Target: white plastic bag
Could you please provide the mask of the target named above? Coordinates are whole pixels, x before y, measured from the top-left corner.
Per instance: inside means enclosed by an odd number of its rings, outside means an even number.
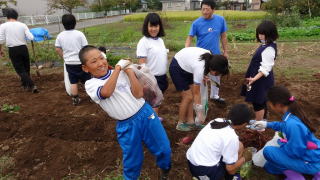
[[[148,67],[139,65],[137,64],[133,64],[128,67],[128,68],[132,68],[136,75],[136,76],[140,83],[143,87],[144,99],[153,107],[155,107],[160,106],[163,100],[163,96],[162,92],[158,86],[157,81],[154,76],[150,71]]]
[[[263,151],[266,146],[273,146],[278,147],[280,146],[277,141],[279,140],[277,139],[281,139],[281,138],[278,133],[277,131],[274,136],[271,140],[267,142],[263,148],[253,155],[252,160],[253,160],[253,164],[259,167],[264,167],[264,166],[266,162],[266,160],[263,155]]]
[[[64,78],[65,88],[68,95],[71,96],[71,84],[69,79],[68,72],[67,73],[65,62],[64,64]]]
[[[201,102],[202,108],[203,106],[203,110],[204,111],[198,112],[202,114],[198,115],[197,112],[196,113],[195,123],[198,125],[202,124],[202,122],[203,124],[206,118],[209,107],[208,102],[208,86],[207,84],[201,83],[200,88]],[[203,122],[201,120],[199,119],[203,119]],[[200,116],[201,116],[201,118],[197,117]]]

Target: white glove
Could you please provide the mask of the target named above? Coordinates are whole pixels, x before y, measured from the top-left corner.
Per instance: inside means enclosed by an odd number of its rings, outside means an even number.
[[[204,106],[200,104],[194,104],[193,107],[196,113],[195,123],[198,125],[202,124],[202,122],[203,124],[205,120],[204,117]]]
[[[123,70],[129,65],[132,63],[131,61],[123,59],[120,59],[116,65],[117,67],[117,65],[121,67],[121,70]]]
[[[263,130],[267,128],[267,121],[257,121],[253,124],[251,125],[255,128],[254,129],[259,131]]]

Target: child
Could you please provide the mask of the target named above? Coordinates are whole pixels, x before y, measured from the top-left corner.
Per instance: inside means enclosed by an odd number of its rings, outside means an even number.
[[[187,47],[179,51],[173,58],[169,68],[170,75],[175,86],[177,91],[181,91],[182,99],[179,108],[179,121],[177,125],[176,129],[180,131],[190,131],[193,127],[199,127],[200,128],[204,126],[196,126],[194,121],[193,113],[192,109],[194,108],[196,112],[198,117],[199,112],[203,111],[204,109],[201,104],[200,85],[208,74],[215,75],[225,75],[229,73],[228,64],[228,60],[222,55],[212,55],[209,50],[197,47]],[[200,122],[204,122],[204,119],[200,117]]]
[[[26,24],[17,21],[18,17],[17,11],[11,8],[7,8],[6,12],[7,22],[0,25],[0,56],[4,56],[4,53],[2,49],[2,45],[5,41],[9,52],[9,56],[11,60],[13,66],[16,72],[19,76],[21,80],[21,84],[24,89],[33,93],[37,93],[39,92],[37,88],[32,80],[30,76],[30,62],[28,49],[26,45],[27,44],[26,39],[33,40],[34,36],[30,32]]]
[[[65,63],[71,85],[71,91],[72,101],[73,105],[78,105],[81,101],[78,94],[78,85],[79,79],[83,84],[87,80],[91,78],[91,76],[83,71],[81,65],[78,54],[81,48],[88,44],[87,40],[85,36],[81,31],[75,30],[76,22],[74,15],[70,14],[66,14],[62,16],[62,23],[66,31],[59,33],[55,41],[56,51],[62,59],[63,58]]]
[[[305,115],[304,111],[300,107],[296,101],[295,97],[291,95],[289,91],[285,87],[275,86],[268,91],[267,98],[269,107],[275,112],[282,115],[282,122],[275,122],[257,121],[254,125],[258,131],[259,130],[269,128],[282,132],[286,138],[280,145],[280,147],[269,146],[265,147],[263,152],[264,156],[267,161],[264,167],[269,173],[276,174],[284,174],[286,170],[290,170],[305,174],[309,174],[313,175],[320,172],[320,140],[315,137],[314,133],[316,130],[309,119]]]
[[[142,34],[144,35],[140,40],[138,44],[136,53],[139,60],[139,64],[145,65],[149,68],[151,72],[155,77],[159,87],[163,94],[168,87],[168,82],[166,73],[167,71],[167,50],[163,41],[161,37],[165,36],[164,30],[160,16],[156,13],[149,13],[145,18],[142,30]],[[159,107],[153,107],[157,114]]]
[[[201,130],[191,146],[188,150],[186,155],[188,160],[189,167],[192,175],[198,179],[207,179],[216,180],[220,179],[226,175],[226,179],[233,179],[233,176],[240,167],[246,162],[252,160],[252,153],[247,149],[244,150],[243,144],[239,140],[237,135],[235,132],[236,129],[243,129],[253,116],[253,114],[246,104],[238,104],[233,106],[228,114],[228,120],[220,118],[213,120],[209,123]],[[227,121],[231,119],[231,123]]]
[[[243,86],[241,94],[243,96],[245,96],[245,100],[252,103],[255,113],[256,120],[262,120],[266,113],[266,94],[268,90],[274,85],[274,77],[272,69],[274,65],[277,53],[277,46],[275,41],[278,37],[277,27],[270,21],[264,21],[256,28],[256,38],[261,44],[253,56],[245,76],[247,84]]]
[[[84,71],[89,73],[94,77],[85,83],[86,92],[91,98],[94,101],[101,106],[104,111],[111,117],[118,120],[117,123],[116,130],[118,137],[118,141],[123,151],[123,164],[124,178],[127,180],[135,180],[139,177],[143,159],[143,150],[142,141],[147,146],[151,153],[152,153],[156,156],[157,164],[162,170],[161,178],[165,180],[168,175],[171,165],[171,152],[169,140],[163,127],[157,115],[153,110],[150,105],[147,104],[143,98],[143,94],[142,87],[139,83],[132,69],[126,68],[131,62],[127,60],[120,60],[113,70],[108,69],[108,63],[99,50],[93,46],[86,46],[81,49],[79,55],[82,65]]]

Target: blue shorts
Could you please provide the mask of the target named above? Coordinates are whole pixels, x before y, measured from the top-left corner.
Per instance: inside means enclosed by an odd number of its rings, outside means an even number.
[[[230,175],[226,170],[226,166],[224,162],[221,159],[220,161],[217,165],[213,166],[197,166],[193,165],[188,159],[188,163],[190,171],[193,177],[195,177],[200,180],[201,179],[206,176],[207,177],[211,180],[218,180],[223,178],[223,176],[225,180],[232,180],[234,179],[234,175]]]
[[[175,58],[173,57],[172,61],[169,68],[170,75],[174,85],[175,85],[177,91],[185,91],[190,89],[190,85],[191,85],[194,83],[193,78],[193,74],[186,71],[182,69]]]
[[[91,79],[91,75],[90,74],[83,71],[82,69],[82,65],[72,65],[66,64],[66,69],[68,73],[69,79],[71,84],[76,84],[80,81],[79,80],[83,83],[84,83],[88,80]]]
[[[159,87],[163,94],[165,91],[166,89],[167,91],[168,85],[167,75],[165,74],[166,75],[156,76],[155,77],[157,81],[157,83]]]

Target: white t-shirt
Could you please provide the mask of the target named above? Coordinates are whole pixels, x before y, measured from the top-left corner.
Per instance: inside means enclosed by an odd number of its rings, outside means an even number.
[[[188,72],[193,74],[193,79],[195,84],[199,84],[202,82],[204,74],[203,75],[205,62],[206,61],[202,60],[200,62],[200,57],[201,55],[206,53],[210,53],[210,51],[202,48],[196,47],[188,47],[180,50],[174,57],[177,61],[180,67],[184,70]]]
[[[104,98],[100,96],[101,89],[108,80],[113,71],[114,70],[109,70],[107,74],[100,78],[92,78],[86,81],[85,86],[86,91],[93,101],[100,105],[105,112],[113,119],[122,120],[126,119],[132,116],[138,112],[146,101],[142,98],[137,99],[132,95],[131,90],[131,85],[128,76],[122,71],[120,72],[115,89],[112,95],[108,98]]]
[[[26,38],[33,41],[34,37],[29,30],[26,24],[22,23],[18,21],[13,21],[15,22],[8,22],[1,24],[0,29],[0,44],[3,44],[5,41],[7,47],[13,47],[17,46],[26,45]]]
[[[83,33],[77,30],[67,30],[58,34],[57,39],[56,37],[55,45],[57,48],[61,48],[63,51],[63,58],[66,64],[81,64],[78,54],[82,47],[88,45],[87,39]]]
[[[186,155],[188,160],[195,166],[213,166],[217,165],[223,155],[223,161],[227,164],[234,164],[238,159],[239,141],[238,137],[235,132],[230,126],[220,129],[212,129],[210,123],[213,121],[211,121],[201,130],[191,146],[188,150]],[[224,121],[221,117],[214,120],[220,122]]]
[[[167,70],[167,66],[168,62],[167,57],[168,50],[167,50],[163,41],[162,38],[152,39],[154,38],[148,38],[144,36],[140,40],[137,46],[137,50],[136,53],[138,58],[146,58],[146,65],[150,70],[152,74],[156,76],[160,76],[166,74]]]

